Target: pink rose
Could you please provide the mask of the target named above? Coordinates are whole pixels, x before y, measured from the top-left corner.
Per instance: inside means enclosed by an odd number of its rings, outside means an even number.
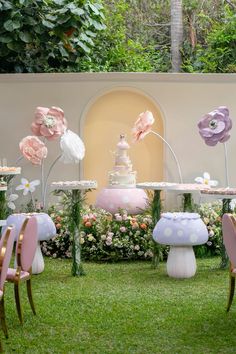
[[[151,130],[151,126],[152,126],[154,122],[154,118],[152,112],[148,111],[147,111],[140,114],[136,122],[135,123],[133,130],[132,129],[133,137],[134,141],[136,142],[143,139]]]
[[[67,127],[67,122],[64,116],[64,113],[62,109],[58,107],[53,107],[49,108],[43,107],[38,107],[36,108],[35,117],[35,121],[31,124],[31,129],[34,134],[38,136],[43,136],[47,138],[49,140],[54,140],[63,135]]]
[[[29,160],[32,164],[39,165],[41,165],[43,159],[47,157],[47,152],[48,152],[47,148],[43,142],[38,138],[35,136],[28,136],[24,138],[23,138],[19,144],[19,147],[21,152],[25,158]]]

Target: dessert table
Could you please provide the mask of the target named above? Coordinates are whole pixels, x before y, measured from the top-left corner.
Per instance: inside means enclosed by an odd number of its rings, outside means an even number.
[[[226,213],[231,213],[232,211],[230,204],[232,199],[236,198],[236,188],[232,188],[228,187],[229,188],[214,188],[206,190],[201,190],[201,195],[206,196],[209,198],[214,199],[218,199],[222,201],[222,207],[221,216],[222,216]],[[228,262],[229,262],[228,258],[223,241],[223,235],[222,235],[220,252],[221,258],[220,268],[224,269],[228,267]]]
[[[90,180],[82,180],[80,181],[65,181],[53,182],[51,185],[51,189],[59,192],[62,191],[71,193],[66,193],[68,199],[69,223],[69,229],[73,237],[72,242],[72,269],[71,271],[73,276],[78,276],[85,275],[81,259],[80,229],[81,213],[81,209],[83,201],[83,192],[93,189],[97,189],[97,182]]]

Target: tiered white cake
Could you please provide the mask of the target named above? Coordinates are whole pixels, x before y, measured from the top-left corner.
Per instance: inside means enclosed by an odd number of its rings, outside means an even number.
[[[126,140],[124,135],[120,135],[120,141],[118,142],[115,154],[115,164],[114,169],[110,172],[109,173],[109,187],[112,188],[134,188],[136,185],[136,171],[132,171],[132,164],[127,152],[129,148],[129,145]]]

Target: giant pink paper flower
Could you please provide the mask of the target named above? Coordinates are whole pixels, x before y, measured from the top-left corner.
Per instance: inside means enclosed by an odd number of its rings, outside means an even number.
[[[43,136],[47,138],[49,140],[54,140],[61,136],[65,131],[67,127],[67,122],[64,116],[64,113],[62,109],[58,107],[53,107],[49,108],[43,107],[38,107],[36,108],[35,117],[35,121],[31,124],[31,129],[34,134],[38,136]]]
[[[155,120],[154,119],[152,112],[148,111],[145,111],[140,114],[137,120],[134,125],[134,127],[132,131],[134,142],[136,142],[143,139],[151,130],[151,126],[152,126]]]
[[[204,140],[207,145],[211,146],[215,146],[219,142],[223,143],[227,141],[230,137],[229,131],[232,127],[232,121],[229,116],[229,112],[228,108],[224,106],[221,106],[209,113],[204,116],[203,117],[198,124],[199,132],[201,136]]]
[[[32,164],[39,165],[41,165],[43,159],[47,157],[47,148],[45,145],[38,137],[34,136],[28,136],[24,138],[23,138],[19,144],[20,150],[24,157],[29,160]]]

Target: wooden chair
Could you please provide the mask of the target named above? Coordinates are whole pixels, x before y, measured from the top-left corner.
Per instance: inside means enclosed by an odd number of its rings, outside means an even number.
[[[0,319],[2,327],[4,333],[6,338],[8,338],[8,332],[7,328],[5,315],[4,298],[5,280],[6,282],[7,273],[11,258],[14,243],[15,235],[14,229],[12,226],[8,226],[5,230],[1,238],[0,243]]]
[[[17,239],[16,250],[16,268],[8,268],[6,280],[10,282],[14,283],[15,302],[19,319],[21,324],[23,324],[23,321],[21,305],[19,288],[22,281],[26,281],[28,299],[34,316],[36,313],[32,295],[31,278],[31,272],[32,264],[34,257],[37,245],[37,221],[36,217],[32,216],[28,216],[23,223]]]
[[[224,214],[222,218],[222,219],[223,241],[225,246],[226,251],[229,257],[230,262],[229,275],[229,293],[227,307],[227,312],[229,311],[233,300],[235,288],[236,266],[236,221],[233,215],[231,214]]]

